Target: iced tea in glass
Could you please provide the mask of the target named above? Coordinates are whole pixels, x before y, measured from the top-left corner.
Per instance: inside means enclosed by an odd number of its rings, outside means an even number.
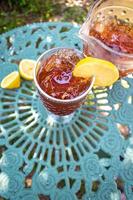
[[[43,54],[40,57],[37,62],[35,69],[34,77],[35,83],[39,93],[40,98],[50,115],[54,116],[54,118],[64,117],[68,119],[71,119],[71,117],[75,110],[80,107],[80,105],[84,103],[85,99],[87,96],[92,87],[94,82],[94,78],[91,78],[87,79],[83,78],[73,77],[72,72],[74,68],[78,61],[84,57],[83,53],[75,49],[67,48],[54,48],[52,49],[47,51]]]

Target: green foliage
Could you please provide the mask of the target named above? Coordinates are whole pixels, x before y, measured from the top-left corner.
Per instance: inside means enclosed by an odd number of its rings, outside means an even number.
[[[76,6],[74,7],[69,7],[65,10],[63,19],[66,21],[74,21],[78,23],[82,23],[83,22],[85,18],[87,13],[86,14],[86,9],[85,11],[82,7]]]
[[[67,7],[66,5],[66,1],[56,0],[10,0],[4,1],[6,0],[1,0],[0,3],[0,33],[7,31],[18,26],[24,25],[28,23],[30,23],[42,21],[47,21],[51,20],[52,21],[59,18],[60,21],[74,21],[78,23],[82,23],[87,14],[87,10],[86,10],[85,6],[81,7],[79,6]]]

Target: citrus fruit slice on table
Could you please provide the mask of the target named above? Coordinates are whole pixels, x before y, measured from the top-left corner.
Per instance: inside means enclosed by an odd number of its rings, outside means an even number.
[[[116,66],[112,63],[108,61],[96,58],[91,57],[87,57],[85,58],[84,58],[77,63],[73,71],[73,76],[77,77],[81,77],[86,78],[95,77],[95,81],[94,85],[97,86],[104,87],[112,85],[112,84],[118,80],[119,76],[119,72]]]
[[[21,77],[27,80],[33,80],[33,73],[36,62],[35,60],[28,59],[24,59],[20,61],[19,66],[19,70]]]
[[[12,89],[20,87],[20,76],[18,71],[15,71],[9,74],[3,79],[1,83],[1,87],[5,89]]]

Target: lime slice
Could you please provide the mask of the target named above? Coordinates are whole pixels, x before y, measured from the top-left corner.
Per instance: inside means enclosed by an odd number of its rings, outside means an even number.
[[[36,62],[35,60],[27,59],[23,59],[19,64],[19,70],[21,77],[27,80],[33,80],[33,73]]]
[[[118,80],[119,76],[119,72],[116,66],[112,63],[108,61],[91,57],[88,57],[84,58],[78,62],[73,71],[73,76],[78,77],[89,78],[94,76],[95,77],[95,81],[94,85],[97,86],[103,87],[112,85],[112,84]]]
[[[1,83],[1,87],[5,89],[12,89],[20,87],[20,76],[18,71],[15,71],[9,74],[3,79]]]

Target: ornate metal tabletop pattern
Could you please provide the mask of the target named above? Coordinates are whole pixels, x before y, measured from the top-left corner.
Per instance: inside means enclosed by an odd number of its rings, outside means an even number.
[[[16,90],[8,90],[0,89],[0,144],[1,148],[0,167],[0,196],[6,199],[14,200],[39,200],[40,196],[46,196],[53,200],[74,200],[78,199],[87,200],[120,200],[122,197],[128,200],[133,200],[133,82],[132,78],[126,78],[118,81],[112,88],[95,88],[84,105],[75,113],[71,123],[63,125],[62,123],[54,124],[48,117],[46,111],[37,97],[33,82],[23,81],[20,88]],[[4,76],[13,71],[18,69],[18,64],[21,59],[26,58],[36,59],[41,53],[50,48],[60,46],[82,48],[81,42],[77,35],[78,31],[78,27],[68,23],[38,23],[18,28],[3,34],[0,38],[0,82]]]

